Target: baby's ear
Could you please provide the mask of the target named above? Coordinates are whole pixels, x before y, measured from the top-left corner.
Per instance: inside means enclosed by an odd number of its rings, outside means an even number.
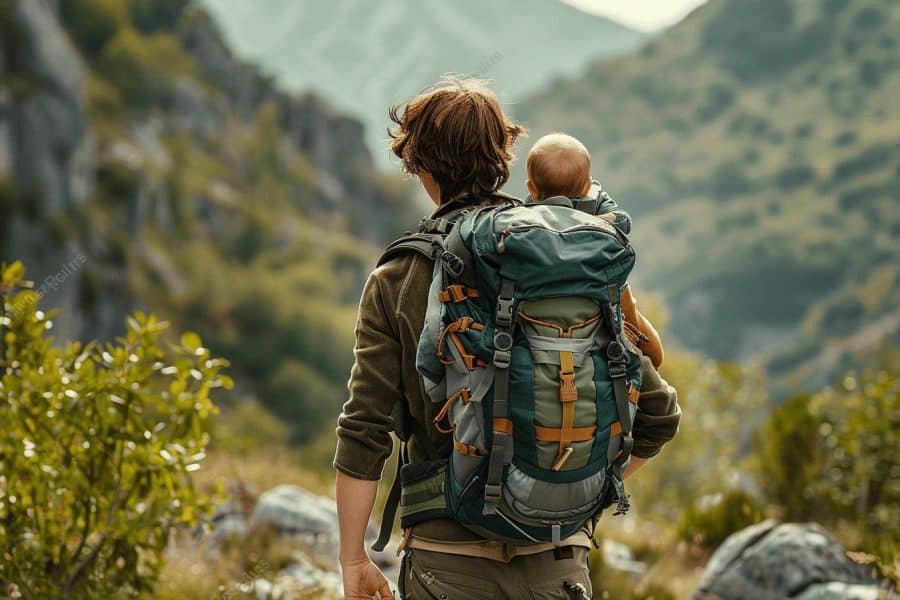
[[[532,199],[536,201],[538,198],[538,192],[537,188],[534,184],[531,179],[526,179],[526,187]]]

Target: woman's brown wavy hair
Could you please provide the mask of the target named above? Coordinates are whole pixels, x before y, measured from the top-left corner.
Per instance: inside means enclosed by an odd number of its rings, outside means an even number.
[[[478,199],[495,192],[507,182],[510,176],[509,163],[515,158],[511,150],[518,137],[526,132],[524,127],[506,117],[495,94],[485,80],[445,76],[435,85],[412,98],[404,107],[392,106],[389,112],[390,118],[398,127],[387,130],[392,140],[391,149],[402,161],[404,171],[416,175],[423,171],[430,173],[441,188],[441,203],[465,194]]]

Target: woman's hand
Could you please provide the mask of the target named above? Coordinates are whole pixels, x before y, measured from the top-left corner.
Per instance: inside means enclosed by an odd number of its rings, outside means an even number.
[[[379,568],[366,556],[362,558],[341,563],[342,574],[345,598],[349,600],[387,600],[394,597],[388,581]]]

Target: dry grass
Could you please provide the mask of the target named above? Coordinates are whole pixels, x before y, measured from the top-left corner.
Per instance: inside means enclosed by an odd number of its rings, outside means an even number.
[[[258,449],[241,455],[212,450],[197,473],[196,482],[206,492],[226,488],[229,482],[240,481],[261,493],[278,485],[285,484],[295,485],[320,495],[333,496],[333,471],[311,470],[304,466],[304,456],[301,450],[282,447],[276,447],[268,449]]]

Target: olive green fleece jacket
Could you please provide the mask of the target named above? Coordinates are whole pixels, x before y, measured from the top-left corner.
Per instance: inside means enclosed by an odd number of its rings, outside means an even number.
[[[349,397],[338,420],[338,440],[334,462],[335,468],[353,477],[368,480],[380,479],[384,465],[392,449],[392,410],[398,401],[405,403],[412,418],[408,448],[410,460],[415,462],[448,457],[453,449],[451,436],[437,431],[431,423],[440,407],[428,401],[415,367],[416,348],[423,325],[433,264],[424,256],[411,252],[390,260],[373,271],[366,282],[360,301],[356,326],[355,360],[348,383]],[[677,432],[681,413],[675,390],[662,379],[648,360],[642,361],[642,383],[638,410],[633,428],[634,445],[632,455],[641,458],[653,458]],[[415,535],[442,541],[461,541],[479,538],[454,521],[436,520],[417,526]],[[451,207],[443,206],[434,216],[445,214]]]

